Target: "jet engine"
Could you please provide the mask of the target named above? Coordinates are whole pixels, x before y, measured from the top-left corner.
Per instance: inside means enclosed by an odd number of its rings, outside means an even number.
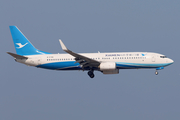
[[[116,67],[116,63],[114,62],[102,62],[99,67],[99,68],[103,73],[104,74],[118,74],[119,72],[119,71]]]

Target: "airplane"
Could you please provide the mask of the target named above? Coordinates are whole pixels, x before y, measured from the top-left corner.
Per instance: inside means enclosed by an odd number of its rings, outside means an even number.
[[[168,58],[164,55],[158,53],[150,52],[124,52],[102,53],[76,53],[68,49],[63,42],[59,39],[60,44],[62,48],[67,54],[54,54],[42,51],[39,50],[35,48],[20,30],[15,26],[9,26],[12,37],[16,51],[16,53],[6,52],[14,58],[16,62],[22,63],[29,66],[34,66],[34,67],[47,69],[54,70],[76,70],[89,71],[87,72],[90,78],[94,78],[94,71],[99,71],[103,73],[104,74],[119,74],[119,69],[156,69],[155,74],[158,75],[158,70],[160,70],[165,69],[163,68],[170,65],[174,62],[172,59]]]

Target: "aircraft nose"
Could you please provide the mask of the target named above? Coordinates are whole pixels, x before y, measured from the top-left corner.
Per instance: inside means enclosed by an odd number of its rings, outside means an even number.
[[[171,59],[169,59],[169,61],[171,64],[175,62]]]

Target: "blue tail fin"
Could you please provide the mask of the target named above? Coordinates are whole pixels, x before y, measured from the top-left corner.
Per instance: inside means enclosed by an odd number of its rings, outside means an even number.
[[[9,26],[11,33],[14,44],[16,51],[17,54],[20,55],[36,55],[45,54],[49,54],[51,53],[44,52],[37,49],[33,46],[30,42],[19,29],[15,26]]]

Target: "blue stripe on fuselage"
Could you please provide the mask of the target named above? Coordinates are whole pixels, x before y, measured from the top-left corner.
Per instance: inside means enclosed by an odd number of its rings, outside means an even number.
[[[56,69],[60,69],[58,70],[63,69],[61,70],[69,69],[73,69],[71,68],[78,69],[79,68],[80,70],[80,65],[79,67],[80,64],[79,63],[75,63],[75,61],[68,61],[64,62],[56,62],[44,64],[42,64],[35,67],[39,67],[47,69],[54,69],[52,70]]]
[[[116,62],[116,64],[117,68],[122,69],[127,69],[140,68],[151,68],[164,67],[169,65],[173,63],[167,63],[153,64],[148,64],[134,63],[128,63],[120,62]]]

